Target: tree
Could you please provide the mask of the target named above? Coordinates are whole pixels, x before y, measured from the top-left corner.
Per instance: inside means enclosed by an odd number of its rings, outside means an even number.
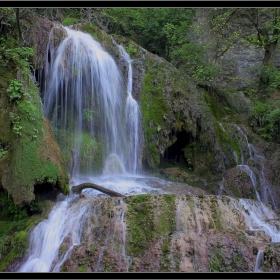
[[[280,8],[226,8],[224,9],[214,9],[209,12],[211,24],[211,31],[217,41],[216,44],[216,53],[215,57],[216,59],[222,56],[227,51],[234,46],[234,45],[239,39],[240,43],[243,40],[260,47],[264,49],[264,56],[262,61],[260,78],[259,83],[259,91],[264,93],[268,87],[274,86],[279,83],[275,79],[277,70],[273,64],[273,59],[280,37]]]

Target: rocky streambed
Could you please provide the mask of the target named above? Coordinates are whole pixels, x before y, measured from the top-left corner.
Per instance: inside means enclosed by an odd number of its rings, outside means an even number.
[[[140,194],[127,196],[123,198],[113,197],[90,197],[86,194],[80,198],[76,197],[66,205],[64,201],[59,202],[56,207],[63,203],[68,215],[65,220],[64,236],[56,243],[57,248],[49,265],[49,271],[74,272],[227,272],[254,272],[258,250],[263,249],[264,265],[262,271],[280,271],[277,254],[280,240],[280,224],[279,217],[269,206],[255,200],[234,198],[227,196],[208,195],[203,189],[197,194],[197,189],[190,187],[183,193],[179,190],[177,194],[171,193],[155,194]],[[153,186],[160,184],[160,179],[153,179]],[[27,272],[30,267],[27,260],[24,264]],[[26,258],[32,259],[33,249]],[[178,184],[177,188],[182,188],[184,184]],[[35,231],[30,234],[35,238]],[[175,191],[174,185],[171,189]]]

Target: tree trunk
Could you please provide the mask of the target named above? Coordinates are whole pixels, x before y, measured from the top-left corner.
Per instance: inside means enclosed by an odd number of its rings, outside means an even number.
[[[271,65],[273,57],[274,56],[278,41],[278,40],[275,41],[266,45],[265,46],[265,52],[262,64],[265,68],[261,70],[261,73],[259,83],[259,91],[264,99],[266,98],[267,91],[267,87],[268,87],[270,82],[269,80],[270,78],[267,72],[266,71],[269,66],[270,65]]]
[[[265,46],[265,53],[262,65],[267,66],[270,64],[272,58],[273,58],[277,45],[277,41],[270,43]]]
[[[16,20],[18,32],[19,40],[19,46],[21,47],[23,45],[23,41],[20,27],[20,19],[19,21],[20,16],[19,14],[20,10],[19,8],[15,8],[16,14]]]

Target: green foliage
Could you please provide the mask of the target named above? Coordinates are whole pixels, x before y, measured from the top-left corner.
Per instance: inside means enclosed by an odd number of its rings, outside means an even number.
[[[22,135],[22,126],[20,124],[20,120],[21,120],[20,116],[12,112],[10,112],[9,115],[10,119],[13,124],[12,130],[14,134],[18,137]]]
[[[9,190],[13,197],[17,201],[24,200],[30,203],[33,197],[33,184],[47,182],[54,184],[60,180],[60,172],[57,166],[53,162],[45,160],[38,152],[41,147],[44,135],[44,128],[43,115],[41,103],[39,96],[38,88],[31,82],[28,90],[28,94],[24,94],[21,100],[16,101],[16,106],[13,110],[16,112],[10,112],[10,119],[13,125],[11,130],[17,135],[17,140],[16,147],[13,151],[13,155],[11,164],[13,167],[9,172]],[[61,185],[62,188],[66,186]]]
[[[189,42],[185,42],[184,44],[174,47],[170,53],[171,62],[179,68],[183,69],[187,74],[194,78],[195,81],[200,82],[208,81],[212,82],[219,70],[212,64],[206,62],[204,58],[205,51],[206,51],[205,47]]]
[[[171,242],[171,238],[169,235],[164,241],[162,247],[162,257],[160,265],[160,271],[163,272],[167,272],[170,262],[169,256],[170,252]]]
[[[211,29],[210,30],[215,39],[208,44],[215,50],[215,57],[218,58],[220,57],[229,50],[234,48],[235,45],[238,40],[243,37],[243,28],[244,26],[239,19],[238,15],[239,9],[225,8],[219,9],[213,9],[209,10],[210,24]],[[232,25],[234,21],[235,25]]]
[[[69,17],[65,18],[62,22],[63,27],[64,26],[68,26],[76,24],[80,22],[80,19],[74,18],[70,18]]]
[[[2,207],[2,212],[0,215],[0,220],[6,219],[10,221],[17,221],[23,219],[27,217],[27,214],[26,209],[23,209],[15,205],[12,199],[10,198],[1,191],[0,194],[0,210]]]
[[[13,80],[12,80],[8,89],[7,88],[7,93],[8,91],[10,101],[14,101],[20,99],[22,97],[23,93],[22,86],[21,82],[15,79]]]
[[[188,8],[151,8],[147,9],[139,8],[113,8],[109,9],[103,9],[102,13],[103,17],[106,17],[110,23],[109,26],[109,32],[125,36],[133,40],[148,50],[166,58],[168,57],[172,41],[180,41],[181,37],[181,33],[185,34],[188,27],[191,23],[194,15],[194,9]]]
[[[0,148],[0,158],[5,155],[8,151],[7,151],[2,148]]]
[[[261,68],[261,81],[263,85],[265,85],[268,91],[269,92],[273,92],[275,89],[280,88],[280,71],[273,65],[265,66],[267,65],[262,65]]]
[[[128,48],[126,50],[127,52],[130,56],[131,57],[136,55],[137,53],[137,49],[131,44],[129,44]]]
[[[94,111],[91,109],[84,109],[83,112],[83,119],[87,120],[88,121],[92,121],[93,119]]]
[[[80,266],[79,265],[77,272],[86,272],[86,266],[84,265]]]
[[[0,191],[0,256],[0,270],[1,272],[5,271],[10,264],[17,258],[21,257],[27,252],[28,248],[28,234],[31,228],[42,220],[46,218],[48,213],[51,209],[52,204],[48,201],[41,203],[41,209],[44,211],[39,215],[34,215],[30,217],[27,215],[26,208],[21,208],[15,205],[12,199],[7,194],[2,191]]]
[[[33,49],[28,47],[17,47],[19,48],[6,49],[4,53],[8,60],[12,60],[14,63],[16,67],[16,70],[21,70],[24,76],[25,74],[25,76],[29,73],[31,66],[31,65],[29,61],[29,58],[33,57],[34,53]]]
[[[280,144],[280,104],[274,103],[276,104],[271,105],[267,103],[261,102],[257,102],[254,108],[254,112],[253,113],[250,117],[251,126],[252,126],[254,132],[256,132],[264,139],[269,141],[273,141]]]

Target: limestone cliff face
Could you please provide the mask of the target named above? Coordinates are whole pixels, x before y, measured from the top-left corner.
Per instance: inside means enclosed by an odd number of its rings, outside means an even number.
[[[127,197],[123,199],[117,198],[83,198],[75,202],[81,205],[88,205],[86,220],[82,225],[81,243],[68,250],[73,245],[71,236],[66,237],[60,248],[59,260],[67,256],[60,270],[66,272],[98,272],[161,272],[165,271],[182,272],[207,272],[211,271],[230,272],[253,272],[258,249],[265,248],[265,258],[268,264],[265,271],[279,271],[278,261],[276,257],[277,243],[272,243],[266,227],[279,225],[278,216],[268,207],[252,200],[240,200],[225,196],[198,195],[182,195],[178,196],[172,195],[140,195]],[[260,227],[252,212],[266,223]],[[273,260],[273,266],[269,265],[269,259]]]

